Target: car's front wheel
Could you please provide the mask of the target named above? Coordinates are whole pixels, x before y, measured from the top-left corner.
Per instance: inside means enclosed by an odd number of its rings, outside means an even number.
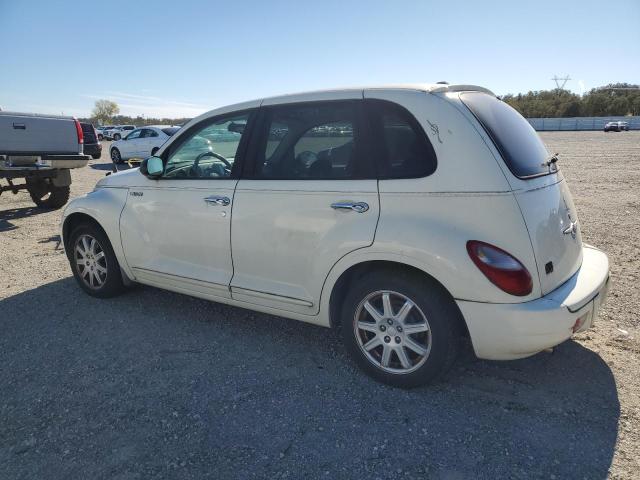
[[[78,225],[72,232],[66,248],[68,257],[75,279],[83,290],[91,296],[102,298],[106,298],[114,296],[121,292],[123,285],[119,264],[112,247],[105,233],[97,226],[91,223]]]
[[[458,311],[453,302],[442,288],[434,282],[408,272],[391,270],[376,272],[359,278],[347,295],[343,305],[341,326],[342,334],[347,350],[361,368],[375,379],[394,386],[408,388],[426,384],[434,380],[451,366],[456,356],[458,345]]]
[[[121,135],[119,134],[114,134],[113,138],[116,142],[117,141],[121,139]]]

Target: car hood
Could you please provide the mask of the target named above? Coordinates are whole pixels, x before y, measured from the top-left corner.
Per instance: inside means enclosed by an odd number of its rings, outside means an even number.
[[[133,169],[130,169],[111,174],[103,178],[96,183],[96,188],[108,187],[115,188],[126,188],[139,183],[144,177],[140,172],[138,167]]]

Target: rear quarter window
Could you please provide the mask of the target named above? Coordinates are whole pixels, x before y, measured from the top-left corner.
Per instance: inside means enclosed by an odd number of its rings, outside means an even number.
[[[367,112],[378,157],[379,171],[379,179],[386,179],[421,178],[433,174],[437,167],[437,158],[433,147],[419,123],[411,113],[399,105],[389,101],[369,99],[366,102]]]
[[[460,95],[461,100],[477,119],[491,138],[510,171],[519,178],[524,178],[538,176],[550,173],[550,170],[546,164],[549,154],[544,144],[529,122],[510,106],[504,102],[488,94],[477,92],[467,92]]]

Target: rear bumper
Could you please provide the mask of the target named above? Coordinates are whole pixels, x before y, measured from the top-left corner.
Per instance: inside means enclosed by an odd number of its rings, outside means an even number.
[[[534,301],[512,304],[494,304],[457,300],[458,305],[466,321],[475,353],[479,358],[497,360],[506,360],[526,357],[563,342],[575,334],[591,327],[607,295],[609,287],[609,262],[605,253],[595,248],[585,245],[583,249],[583,261],[581,267],[570,279],[555,290]]]
[[[96,155],[101,155],[102,150],[102,146],[99,142],[95,144],[85,144],[83,149],[84,153],[84,154],[93,156]]]

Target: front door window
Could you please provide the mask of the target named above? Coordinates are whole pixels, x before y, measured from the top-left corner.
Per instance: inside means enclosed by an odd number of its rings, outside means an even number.
[[[169,155],[165,168],[164,178],[192,178],[205,179],[228,178],[232,176],[239,146],[248,122],[249,114],[228,116],[216,119],[211,123],[207,123],[201,128],[195,131]]]

